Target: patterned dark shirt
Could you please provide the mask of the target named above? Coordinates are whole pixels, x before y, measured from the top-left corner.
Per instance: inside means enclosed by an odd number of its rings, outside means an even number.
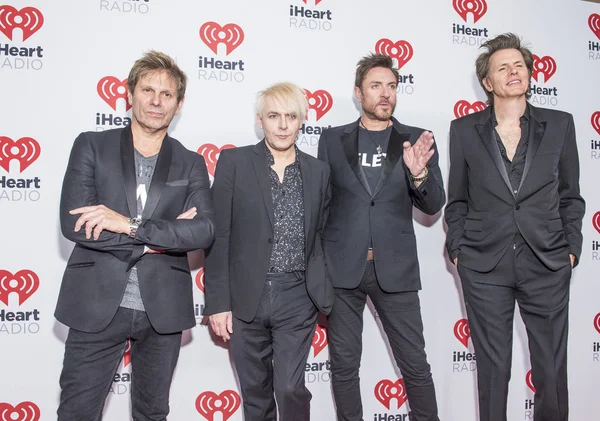
[[[271,185],[271,191],[274,210],[274,234],[273,245],[270,263],[269,273],[304,271],[305,267],[304,203],[302,178],[298,158],[299,151],[296,145],[296,160],[285,168],[283,182],[281,183],[277,174],[271,167],[274,163],[274,158],[269,149],[265,145]]]
[[[521,137],[512,161],[509,160],[506,149],[496,129],[494,131],[497,143],[510,181],[513,192],[516,195],[521,182],[524,170],[529,138],[529,122],[530,118],[529,105],[527,105],[524,115],[520,117]],[[494,128],[498,125],[494,110],[492,110],[492,121]]]

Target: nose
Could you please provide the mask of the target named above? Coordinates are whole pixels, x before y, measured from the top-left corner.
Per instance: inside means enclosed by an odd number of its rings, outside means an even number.
[[[159,106],[161,101],[160,93],[159,92],[155,92],[152,96],[151,101],[152,105],[157,106]]]
[[[288,124],[286,116],[281,116],[279,119],[279,128],[283,130],[287,129]]]
[[[382,97],[387,99],[388,98],[391,96],[393,91],[394,91],[391,87],[387,86],[386,85],[382,91],[381,95]]]
[[[517,67],[515,66],[510,66],[509,69],[509,74],[513,75],[517,73]]]

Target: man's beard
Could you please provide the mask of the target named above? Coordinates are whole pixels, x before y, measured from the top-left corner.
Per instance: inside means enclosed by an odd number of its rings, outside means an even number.
[[[390,119],[394,112],[396,104],[387,103],[392,107],[386,111],[378,109],[379,103],[374,106],[368,108],[363,104],[362,108],[363,113],[368,118],[372,120],[386,121]]]

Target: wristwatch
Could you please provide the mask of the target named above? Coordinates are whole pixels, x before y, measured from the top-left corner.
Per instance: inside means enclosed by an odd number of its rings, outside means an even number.
[[[129,225],[130,229],[129,236],[131,238],[135,238],[139,225],[142,223],[142,219],[139,215],[135,217],[129,219]]]

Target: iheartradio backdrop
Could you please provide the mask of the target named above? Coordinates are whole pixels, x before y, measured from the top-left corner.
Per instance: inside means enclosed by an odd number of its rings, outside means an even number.
[[[368,52],[378,51],[396,58],[401,69],[396,116],[401,121],[435,131],[444,177],[448,172],[448,130],[451,119],[484,108],[485,97],[474,75],[474,62],[479,44],[499,33],[512,30],[527,40],[536,56],[531,103],[574,113],[581,164],[581,189],[589,207],[584,222],[584,248],[572,281],[571,331],[569,348],[571,421],[600,421],[600,400],[589,397],[600,387],[600,283],[600,199],[596,185],[600,170],[600,5],[587,2],[526,0],[433,0],[426,2],[379,0],[349,2],[340,0],[238,0],[203,2],[175,0],[102,0],[78,1],[10,0],[0,7],[0,230],[0,420],[54,420],[59,397],[58,383],[67,329],[54,320],[53,312],[64,267],[73,245],[59,233],[58,208],[60,189],[72,142],[81,131],[99,131],[130,124],[130,106],[126,99],[126,78],[133,63],[146,49],[159,49],[174,57],[190,78],[185,105],[171,126],[171,135],[205,156],[211,176],[221,149],[257,143],[261,134],[254,121],[255,93],[274,82],[290,80],[305,88],[311,108],[298,140],[299,148],[315,156],[320,133],[325,127],[347,123],[359,117],[357,102],[352,98],[355,63]],[[428,356],[436,382],[441,420],[476,421],[475,359],[457,276],[444,251],[445,233],[441,213],[432,218],[414,212],[423,282],[421,297]],[[184,334],[181,356],[172,387],[171,420],[242,421],[238,387],[227,347],[213,338],[206,326],[199,325],[204,302],[202,256],[192,255],[197,326]],[[410,411],[400,374],[395,367],[376,314],[366,310],[361,376],[365,420],[407,420]],[[326,328],[317,329],[306,370],[306,381],[313,394],[312,420],[334,420]],[[509,420],[532,419],[533,395],[525,329],[517,316],[509,410]],[[127,354],[115,377],[105,411],[105,420],[124,419],[129,410],[130,366]]]

